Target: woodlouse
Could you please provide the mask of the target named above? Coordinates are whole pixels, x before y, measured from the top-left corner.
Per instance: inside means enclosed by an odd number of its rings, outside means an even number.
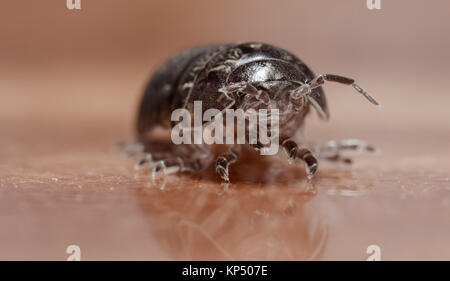
[[[142,156],[138,161],[136,167],[148,162],[154,163],[153,177],[159,172],[168,173],[180,171],[197,171],[209,166],[214,161],[214,155],[206,144],[192,144],[178,145],[170,152],[163,153],[147,150],[145,144],[151,140],[153,129],[159,127],[170,129],[175,125],[171,120],[171,112],[179,107],[192,111],[194,101],[202,101],[205,108],[215,108],[222,110],[229,108],[253,108],[276,107],[280,112],[279,143],[287,153],[289,162],[300,159],[305,163],[308,178],[312,178],[318,167],[317,157],[324,158],[328,160],[350,162],[351,160],[342,156],[342,150],[373,149],[360,140],[344,140],[337,142],[333,141],[322,147],[313,149],[307,147],[301,135],[306,115],[310,112],[311,105],[323,120],[327,120],[329,116],[326,98],[321,86],[326,80],[353,86],[356,91],[364,96],[372,103],[378,105],[377,101],[349,78],[337,75],[327,74],[315,75],[306,64],[290,52],[268,44],[256,42],[208,46],[187,50],[170,59],[156,71],[146,89],[140,105],[137,120],[137,143],[132,150],[139,152]],[[216,170],[223,180],[229,181],[228,166],[238,159],[240,145],[228,145],[228,150],[216,158]],[[254,149],[261,149],[260,144],[250,144]]]

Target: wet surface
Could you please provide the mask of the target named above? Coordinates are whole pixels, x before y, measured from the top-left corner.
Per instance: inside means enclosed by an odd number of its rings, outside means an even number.
[[[230,170],[232,184],[225,186],[211,168],[201,174],[184,174],[168,176],[153,183],[148,166],[136,172],[133,168],[135,159],[125,158],[115,148],[120,141],[131,138],[134,103],[139,97],[137,78],[122,78],[119,84],[99,79],[85,87],[106,87],[95,98],[73,97],[74,89],[64,93],[64,85],[56,83],[54,91],[61,90],[63,98],[40,89],[41,99],[24,99],[19,95],[9,95],[8,106],[2,103],[2,127],[0,173],[0,259],[67,259],[66,246],[73,244],[81,246],[82,259],[212,259],[216,260],[241,259],[307,260],[314,259],[333,260],[348,259],[365,260],[367,247],[374,244],[380,246],[382,259],[450,259],[450,225],[449,221],[450,195],[448,130],[444,123],[430,122],[422,134],[402,120],[410,120],[406,113],[388,126],[382,126],[385,119],[377,121],[376,116],[381,114],[386,118],[399,113],[390,106],[375,110],[357,98],[351,114],[367,114],[367,120],[351,119],[338,111],[346,105],[331,97],[333,117],[329,124],[321,122],[314,116],[309,119],[308,135],[319,142],[332,138],[361,137],[376,145],[380,153],[357,156],[354,166],[322,162],[318,174],[312,183],[307,183],[302,163],[288,165],[283,154],[278,157],[259,156],[248,152]],[[134,98],[117,94],[125,89],[137,92]],[[380,99],[389,104],[389,95],[381,93]],[[434,115],[439,113],[441,102],[436,102]],[[26,85],[17,90],[30,90]]]

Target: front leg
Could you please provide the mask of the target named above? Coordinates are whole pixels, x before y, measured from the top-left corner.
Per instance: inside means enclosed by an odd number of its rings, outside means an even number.
[[[299,148],[296,142],[288,138],[282,139],[281,145],[287,154],[289,163],[291,163],[297,158],[301,159],[305,164],[305,168],[307,176],[310,181],[318,170],[318,162],[316,158],[313,154],[308,148],[302,147]]]
[[[229,165],[237,161],[238,157],[239,150],[237,146],[235,146],[231,148],[225,153],[220,154],[217,158],[216,163],[216,171],[221,177],[224,181],[229,182],[229,173],[228,171]]]

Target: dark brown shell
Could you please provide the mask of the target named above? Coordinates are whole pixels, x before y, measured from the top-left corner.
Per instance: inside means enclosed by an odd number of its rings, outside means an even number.
[[[280,48],[264,43],[237,43],[202,47],[186,51],[174,57],[161,66],[153,76],[144,93],[138,114],[137,127],[139,136],[144,136],[154,127],[158,125],[170,127],[170,115],[173,110],[179,108],[186,108],[193,114],[193,101],[200,100],[203,104],[203,110],[214,108],[222,110],[233,105],[232,101],[224,97],[223,93],[218,90],[232,82],[248,81],[255,82],[262,82],[266,80],[294,80],[303,82],[313,80],[314,74],[307,65],[294,55]],[[321,87],[313,90],[312,96],[328,114],[325,94]],[[260,72],[265,74],[257,76]]]

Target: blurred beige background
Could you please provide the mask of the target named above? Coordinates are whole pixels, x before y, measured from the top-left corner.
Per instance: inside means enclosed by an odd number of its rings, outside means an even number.
[[[450,3],[446,1],[381,0],[381,10],[368,10],[365,0],[333,1],[207,1],[81,0],[82,10],[67,10],[65,0],[29,1],[2,0],[0,14],[0,259],[66,259],[65,248],[72,243],[80,244],[86,259],[366,259],[365,248],[372,243],[381,244],[383,259],[450,259],[449,190],[450,144],[449,97]],[[236,172],[238,181],[227,198],[217,197],[215,191],[221,189],[220,182],[212,176],[198,179],[182,176],[171,186],[190,186],[185,190],[164,193],[146,188],[148,180],[132,170],[133,161],[121,158],[112,148],[120,141],[132,138],[135,110],[143,88],[152,70],[168,56],[186,47],[207,43],[232,41],[262,41],[282,47],[298,55],[316,72],[343,74],[352,77],[382,102],[382,108],[375,108],[345,86],[329,84],[325,88],[330,103],[331,121],[325,124],[312,115],[307,126],[308,137],[318,141],[354,137],[366,139],[382,150],[380,156],[361,156],[352,168],[324,164],[317,178],[318,194],[304,203],[298,203],[295,182],[305,185],[300,169],[286,168],[287,180],[281,181],[279,191],[265,191],[267,187],[278,184]],[[308,224],[323,225],[317,239],[308,234]],[[192,204],[184,208],[179,203],[190,196]],[[252,198],[254,189],[263,191],[263,197]],[[270,220],[264,215],[254,224],[254,214],[269,214]],[[261,204],[273,201],[278,203],[261,210]],[[266,172],[281,168],[265,164]],[[252,167],[260,167],[260,160],[255,160]],[[240,214],[243,219],[233,220],[235,214]],[[173,214],[182,218],[172,222]],[[229,225],[224,231],[218,223]],[[205,198],[211,206],[197,198]],[[179,238],[189,232],[189,237]]]
[[[82,10],[67,10],[64,0],[51,0],[44,3],[21,1],[5,1],[0,12],[1,60],[0,72],[3,86],[1,97],[14,100],[1,103],[4,120],[10,115],[25,111],[30,114],[37,108],[46,108],[47,115],[70,102],[71,106],[62,111],[73,110],[76,115],[80,106],[83,111],[93,111],[102,115],[113,114],[129,124],[142,88],[152,70],[168,56],[186,47],[207,43],[238,41],[263,41],[283,47],[295,53],[304,60],[317,72],[341,73],[354,77],[386,105],[382,114],[349,94],[330,94],[340,87],[330,84],[329,97],[333,116],[339,118],[338,104],[362,106],[367,118],[357,118],[359,123],[373,119],[394,131],[402,128],[391,126],[392,122],[404,122],[419,115],[424,118],[417,118],[425,134],[430,126],[448,125],[445,104],[436,99],[446,99],[450,39],[449,34],[450,25],[447,15],[450,5],[447,1],[382,1],[382,10],[368,10],[364,0],[347,1],[343,4],[335,1],[135,1],[131,4],[125,1],[82,1]],[[359,108],[347,112],[346,119],[359,116]],[[84,102],[85,95],[91,100],[101,96],[102,102]],[[386,123],[388,114],[396,115]],[[406,105],[417,104],[413,109]],[[52,106],[45,102],[51,100]],[[108,100],[102,98],[107,94]]]

